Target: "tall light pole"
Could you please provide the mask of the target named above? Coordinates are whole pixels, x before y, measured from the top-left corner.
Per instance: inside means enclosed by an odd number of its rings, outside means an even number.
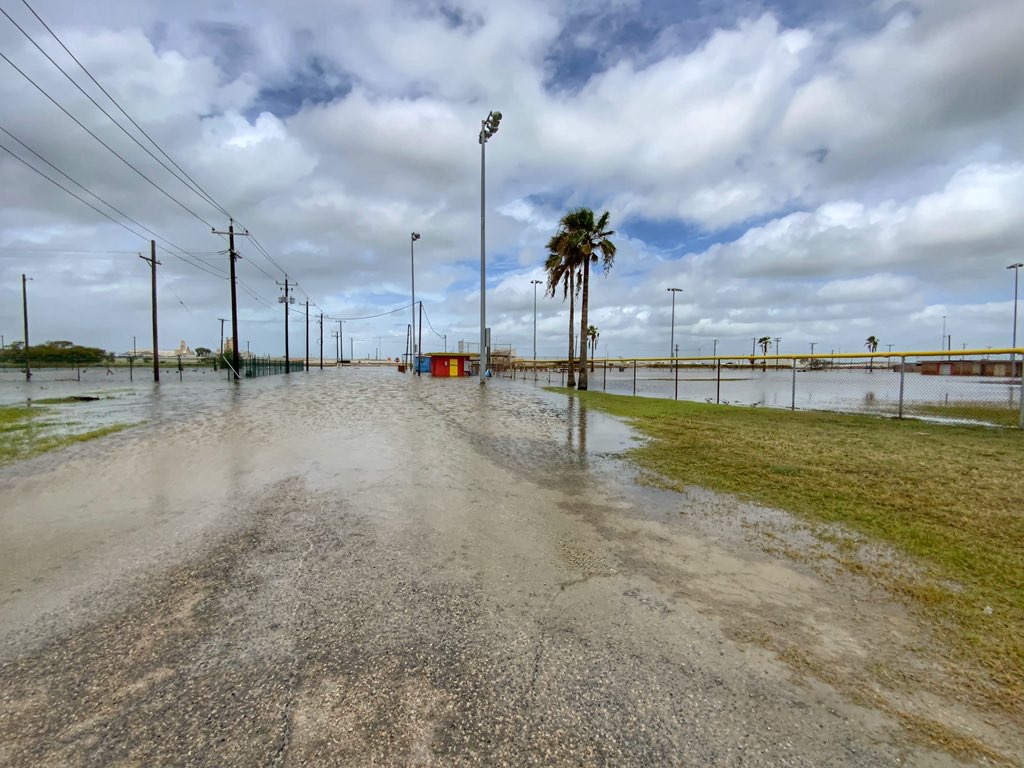
[[[1024,263],[1014,263],[1006,268],[1014,270],[1014,297],[1013,318],[1012,347],[1015,349],[1017,345],[1017,328],[1018,298],[1018,287],[1019,269],[1024,267]],[[1015,352],[1011,354],[1011,375],[1015,375]]]
[[[539,280],[530,280],[534,288],[534,312],[533,335],[533,356],[534,368],[536,371],[537,349],[536,339],[537,335],[537,286],[543,282]]]
[[[670,344],[670,356],[673,356],[675,349],[674,335],[675,315],[675,303],[676,293],[680,292],[684,289],[676,288],[666,288],[672,295],[672,310],[671,321]]]
[[[717,349],[718,339],[714,339],[713,342],[713,357],[717,357]]]
[[[485,247],[485,152],[486,142],[497,132],[502,116],[501,111],[491,111],[485,119],[481,121],[481,127],[478,139],[481,149],[481,186],[480,259],[480,334],[479,338],[480,348],[480,367],[479,372],[481,385],[485,382],[485,373],[488,367],[488,357],[485,338],[486,330],[486,270]]]
[[[672,310],[671,321],[670,344],[670,356],[673,357],[673,366],[675,373],[675,399],[678,399],[678,363],[676,359],[678,356],[678,349],[674,341],[675,315],[675,305],[676,293],[681,292],[681,288],[666,288],[672,294]]]
[[[411,267],[412,280],[411,278],[412,308],[412,325],[413,331],[412,336],[415,341],[416,336],[416,313],[417,311],[415,293],[414,242],[421,238],[420,234],[412,231],[410,245]],[[418,362],[416,359],[416,350],[414,341],[412,345],[413,358],[409,363],[418,369]]]
[[[780,347],[781,337],[775,337],[774,339],[776,346],[776,356],[780,355]],[[777,360],[776,368],[778,368],[779,364]]]
[[[943,322],[942,339],[940,346],[940,350],[944,351],[946,347],[946,322],[947,316],[943,315],[942,318]]]

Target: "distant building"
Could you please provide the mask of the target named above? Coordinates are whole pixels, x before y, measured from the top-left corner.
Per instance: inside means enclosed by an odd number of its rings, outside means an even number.
[[[1019,359],[1011,366],[1010,360],[986,360],[926,359],[919,362],[920,373],[924,375],[975,376],[1005,378],[1009,377],[1020,378],[1023,362]]]

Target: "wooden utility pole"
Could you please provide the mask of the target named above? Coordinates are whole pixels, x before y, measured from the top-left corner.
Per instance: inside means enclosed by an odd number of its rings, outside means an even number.
[[[323,370],[323,312],[321,312],[319,322],[320,362],[319,366],[320,370]]]
[[[153,349],[153,373],[155,382],[159,382],[160,378],[159,359],[158,328],[157,299],[157,265],[161,264],[156,258],[156,247],[155,240],[151,240],[151,251],[149,259],[139,253],[139,258],[148,263],[151,267],[151,298]]]
[[[23,314],[24,332],[25,370],[26,382],[30,381],[31,377],[29,349],[30,351],[29,338],[29,331],[27,303],[27,284],[28,278],[22,273]]]
[[[307,373],[309,370],[309,301],[308,298],[305,303],[305,356],[304,369]]]
[[[227,232],[220,232],[212,230],[214,234],[227,235],[229,239],[229,257],[231,296],[232,350],[232,374],[235,379],[239,379],[240,360],[239,341],[238,334],[236,270],[235,263],[240,257],[235,248],[234,239],[236,234],[233,225],[233,219],[229,219],[229,228]],[[237,233],[241,236],[249,236],[248,231]]]
[[[289,304],[294,302],[294,297],[291,297],[289,293],[290,285],[287,275],[283,284],[284,295],[279,298],[279,302],[284,305],[285,357],[285,373],[290,375],[290,360],[289,337]],[[278,285],[283,285],[279,282]]]

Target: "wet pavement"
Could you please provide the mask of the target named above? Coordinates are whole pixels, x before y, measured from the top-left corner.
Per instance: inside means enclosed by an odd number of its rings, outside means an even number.
[[[724,503],[705,494],[674,495],[634,486],[631,469],[613,456],[635,439],[624,426],[569,399],[516,382],[418,378],[387,371],[343,369],[195,388],[133,391],[93,407],[118,410],[146,423],[116,435],[0,469],[0,762],[12,766],[117,765],[854,765],[944,765],[953,761],[912,742],[891,717],[853,703],[825,684],[801,675],[738,631],[794,622],[808,629],[808,640],[843,658],[863,653],[863,641],[843,630],[842,616],[869,610],[885,633],[909,635],[907,619],[897,609],[870,607],[786,563],[682,523],[689,509]]]

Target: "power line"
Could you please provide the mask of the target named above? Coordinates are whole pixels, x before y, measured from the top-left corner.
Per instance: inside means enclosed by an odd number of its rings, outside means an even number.
[[[375,315],[359,317],[345,317],[345,318],[329,316],[325,315],[325,320],[328,319],[334,321],[340,320],[346,322],[358,320],[374,319],[406,310],[413,306],[411,303],[407,305]]]
[[[205,198],[210,203],[226,216],[231,217],[228,211],[219,204],[172,158],[168,155],[156,141],[134,120],[108,91],[104,88],[81,62],[68,48],[52,29],[26,0],[22,0],[24,4],[35,17],[89,78],[147,140],[176,168],[184,175]]]
[[[29,76],[8,58],[4,53],[0,51],[0,58],[2,58],[49,100],[88,134],[142,178],[188,213],[208,227],[213,229],[212,225],[198,214],[157,184],[89,129]]]
[[[37,152],[1,125],[0,130],[37,158],[76,186],[101,203],[117,213],[125,219],[151,235],[155,238],[167,243],[182,253],[188,254],[187,250],[166,239],[140,222],[129,216],[118,208],[90,190]],[[97,208],[81,197],[40,171],[34,166],[4,147],[3,148],[10,155],[30,168],[91,208],[133,234],[144,240],[149,239],[129,228],[105,212]],[[172,255],[191,264],[193,262],[169,251]]]
[[[438,333],[437,331],[433,329],[431,322],[430,324],[429,316],[424,306],[423,311],[424,316],[427,321],[428,326],[433,333],[439,338],[446,338],[443,334]]]
[[[215,207],[221,210],[213,201],[209,200],[200,192],[195,189],[172,169],[155,155],[124,127],[68,74],[69,73],[45,51],[28,32],[21,27],[6,11],[0,7],[0,11],[32,44],[52,64],[98,109],[131,140],[187,188]]]

